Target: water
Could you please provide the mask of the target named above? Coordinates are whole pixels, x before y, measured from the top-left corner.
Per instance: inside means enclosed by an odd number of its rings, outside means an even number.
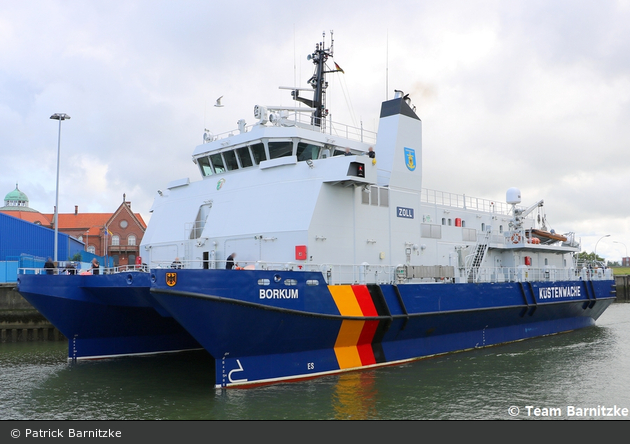
[[[605,312],[594,327],[560,335],[418,361],[405,365],[325,377],[308,381],[248,389],[214,390],[211,363],[205,352],[72,363],[66,362],[66,342],[0,344],[0,418],[8,420],[371,420],[378,419],[449,420],[545,419],[534,414],[537,407],[540,414],[560,411],[562,418],[580,419],[584,417],[568,416],[570,406],[591,409],[600,406],[630,409],[630,386],[623,382],[630,367],[630,304],[615,303]],[[589,419],[609,419],[592,411]]]

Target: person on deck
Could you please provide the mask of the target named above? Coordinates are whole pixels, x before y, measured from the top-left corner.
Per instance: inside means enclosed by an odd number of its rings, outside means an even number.
[[[235,256],[236,258],[236,253],[231,253],[233,254],[229,255],[226,261],[226,269],[233,269],[235,264],[234,262]]]
[[[45,269],[47,274],[54,274],[54,269],[56,268],[54,263],[51,258],[49,256],[44,266]]]
[[[99,275],[100,269],[100,265],[97,259],[95,258],[93,258],[91,264],[91,270],[93,275]]]

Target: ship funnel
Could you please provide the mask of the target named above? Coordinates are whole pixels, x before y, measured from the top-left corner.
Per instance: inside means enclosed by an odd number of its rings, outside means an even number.
[[[377,181],[379,186],[386,186],[399,187],[414,190],[421,190],[422,174],[421,168],[422,156],[422,122],[413,109],[409,104],[410,100],[408,95],[396,89],[394,99],[382,103],[375,151],[378,159]]]

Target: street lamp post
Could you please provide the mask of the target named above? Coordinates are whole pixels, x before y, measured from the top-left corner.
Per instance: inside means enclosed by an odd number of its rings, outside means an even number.
[[[61,113],[55,113],[49,118],[51,119],[59,121],[58,140],[57,166],[56,187],[56,198],[54,220],[55,229],[54,240],[54,260],[56,264],[58,257],[58,206],[59,184],[59,175],[60,153],[60,144],[61,126],[61,122],[71,118],[67,114]]]
[[[624,259],[628,257],[628,253],[626,245],[624,243],[617,241],[613,241],[613,243],[618,243],[624,246],[626,254],[625,255],[623,260],[622,258],[622,265],[624,265]]]
[[[604,237],[608,237],[611,235],[609,234],[603,236],[599,239],[598,240],[595,245],[594,253],[595,257],[595,260],[597,260],[597,255],[596,253],[597,245],[601,239],[606,238]]]

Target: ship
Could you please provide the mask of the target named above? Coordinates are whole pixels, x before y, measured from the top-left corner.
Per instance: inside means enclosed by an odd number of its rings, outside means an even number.
[[[207,130],[191,155],[200,177],[175,179],[156,192],[146,233],[141,243],[142,266],[129,269],[109,269],[99,275],[49,275],[43,270],[19,270],[17,290],[69,339],[68,359],[92,359],[204,349],[213,357],[215,388],[248,387],[300,380],[403,363],[434,356],[504,344],[593,326],[615,297],[615,285],[610,268],[581,266],[576,260],[582,246],[574,232],[558,234],[548,226],[543,199],[524,206],[519,187],[504,186],[505,202],[427,189],[422,186],[422,123],[410,96],[399,90],[382,102],[377,133],[332,121],[326,104],[327,76],[344,72],[334,60],[332,33],[329,44],[323,38],[308,57],[315,69],[305,88],[285,87],[296,106],[254,105],[254,123],[239,119],[235,130],[215,135]]]

